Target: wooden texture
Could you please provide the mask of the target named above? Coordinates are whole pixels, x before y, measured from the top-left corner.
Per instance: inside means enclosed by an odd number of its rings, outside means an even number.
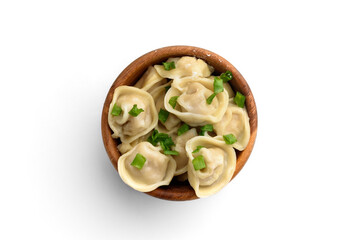
[[[200,58],[215,68],[215,73],[221,73],[229,70],[233,73],[234,79],[229,82],[234,90],[238,91],[246,96],[246,105],[250,120],[251,135],[249,143],[245,150],[241,152],[237,152],[237,159],[236,168],[232,179],[237,175],[244,165],[249,157],[253,149],[257,132],[257,111],[255,101],[251,91],[246,81],[237,69],[225,59],[218,55],[208,50],[190,46],[171,46],[158,49],[150,52],[138,58],[122,71],[113,84],[110,89],[105,100],[102,113],[101,128],[104,145],[113,166],[117,171],[117,161],[120,157],[120,153],[117,149],[119,141],[111,137],[112,132],[108,124],[108,116],[109,106],[112,100],[115,88],[122,85],[133,85],[142,75],[150,65],[160,64],[170,57],[193,56]],[[158,188],[153,191],[146,193],[152,196],[168,200],[175,200],[179,201],[197,199],[194,191],[187,181],[181,182],[173,180],[169,186],[163,186]]]

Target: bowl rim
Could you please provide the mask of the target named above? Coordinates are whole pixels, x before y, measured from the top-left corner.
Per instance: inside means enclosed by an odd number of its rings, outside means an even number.
[[[215,72],[220,73],[229,70],[233,73],[234,78],[229,82],[233,89],[240,92],[246,96],[246,107],[250,121],[250,139],[246,148],[242,152],[236,151],[237,157],[236,168],[231,180],[236,176],[246,163],[253,149],[257,133],[257,125],[258,123],[257,110],[254,97],[251,90],[246,81],[239,71],[229,62],[218,54],[205,49],[193,46],[181,45],[169,46],[156,49],[145,54],[136,59],[127,66],[118,76],[111,86],[104,101],[101,118],[101,129],[104,146],[110,160],[117,172],[117,161],[121,155],[117,148],[117,141],[111,137],[112,132],[108,124],[108,116],[109,106],[112,99],[115,88],[122,85],[132,85],[141,77],[148,67],[162,62],[171,57],[191,56],[202,59],[207,63],[215,68]],[[180,201],[198,199],[192,187],[186,183],[177,183],[176,185],[162,186],[150,192],[144,192],[147,194],[162,199]]]

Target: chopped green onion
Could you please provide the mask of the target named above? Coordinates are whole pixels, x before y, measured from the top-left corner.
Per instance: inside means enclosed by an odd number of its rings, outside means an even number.
[[[158,115],[159,120],[164,124],[166,121],[169,115],[169,112],[161,108]]]
[[[203,134],[207,131],[211,131],[209,132],[213,131],[213,125],[209,124],[206,125],[200,128],[200,135],[203,136],[205,135]]]
[[[163,142],[166,146],[170,147],[175,145],[175,144],[170,136],[167,137],[169,138],[166,138]]]
[[[236,92],[236,97],[235,95],[234,101],[239,107],[243,108],[245,104],[245,101],[246,97],[240,93],[238,92]]]
[[[177,155],[175,156],[179,155],[179,152],[170,150],[164,150],[164,154],[169,155]]]
[[[142,168],[146,161],[146,159],[143,155],[142,156],[139,152],[135,157],[131,164],[133,166],[139,169],[143,169]]]
[[[197,146],[196,149],[191,153],[196,153],[200,151],[200,149],[204,147],[205,146]]]
[[[157,136],[159,132],[155,129],[152,134],[152,135],[148,137],[147,141],[149,142],[154,146],[156,146],[158,142],[157,140]]]
[[[170,88],[172,86],[165,86],[167,87],[163,87],[165,88],[165,92],[167,92]]]
[[[220,78],[216,77],[215,76],[213,85],[214,87],[214,93],[211,95],[206,99],[207,104],[211,104],[213,100],[216,95],[217,94],[224,91],[223,82],[224,81]]]
[[[170,62],[164,62],[162,63],[164,67],[164,69],[167,71],[171,71],[169,70],[175,69],[175,65],[174,61]]]
[[[160,141],[160,145],[161,147],[164,151],[167,150],[171,150],[171,146],[174,146],[175,145],[171,138],[172,137],[167,136],[169,137],[165,139],[166,140]]]
[[[233,75],[231,71],[227,70],[229,71],[225,71],[227,72],[221,74],[220,77],[223,81],[225,83],[233,79]]]
[[[140,109],[137,108],[137,104],[134,104],[133,107],[128,113],[133,116],[136,117],[142,112],[144,112],[144,110],[140,108]]]
[[[206,100],[207,104],[211,105],[209,104],[211,104],[213,100],[216,95],[216,93],[213,93],[213,94],[209,96]]]
[[[174,109],[177,103],[177,100],[179,96],[174,96],[170,98],[169,103],[173,108]]]
[[[157,141],[163,141],[168,138],[169,138],[169,135],[165,133],[157,133],[156,138]]]
[[[214,93],[218,94],[219,93],[224,91],[223,82],[223,80],[217,77],[216,78],[215,76],[213,85],[214,87]]]
[[[181,128],[179,128],[177,133],[178,135],[179,136],[183,134],[189,130],[189,126],[185,123],[184,124],[179,127]]]
[[[171,146],[173,146],[175,145],[172,139],[169,135],[164,133],[160,133],[155,129],[152,134],[152,135],[148,137],[147,141],[151,143],[154,147],[155,146],[160,142],[160,146],[161,146],[163,150],[171,150]]]
[[[205,160],[204,162],[204,157],[201,155],[198,156],[192,160],[192,162],[193,166],[196,171],[199,170],[200,170],[206,167]]]
[[[223,135],[223,138],[226,144],[230,145],[236,143],[234,142],[238,142],[237,141],[236,137],[232,134],[227,134],[229,135]]]
[[[111,114],[114,116],[119,116],[121,114],[122,110],[120,106],[116,106],[118,105],[115,103],[112,109]]]

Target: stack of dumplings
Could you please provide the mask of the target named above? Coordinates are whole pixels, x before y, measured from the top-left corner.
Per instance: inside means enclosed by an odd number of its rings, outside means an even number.
[[[231,179],[234,173],[236,165],[236,150],[241,151],[245,149],[249,141],[250,135],[249,117],[244,104],[246,98],[241,93],[233,91],[228,81],[232,80],[232,73],[228,71],[218,76],[211,76],[214,69],[202,60],[194,57],[185,56],[180,58],[170,58],[161,65],[150,66],[134,86],[120,86],[115,89],[108,116],[108,123],[113,133],[112,138],[119,138],[121,142],[118,146],[118,150],[122,154],[118,160],[118,171],[120,176],[125,183],[134,189],[143,192],[149,192],[163,185],[169,185],[174,177],[179,181],[188,181],[198,197],[207,197],[221,190]]]

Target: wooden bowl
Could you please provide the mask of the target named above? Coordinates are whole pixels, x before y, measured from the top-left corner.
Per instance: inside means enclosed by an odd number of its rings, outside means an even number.
[[[170,57],[193,56],[202,59],[215,68],[215,75],[229,70],[233,73],[233,79],[229,82],[234,90],[238,91],[246,96],[246,106],[250,120],[251,135],[247,147],[242,152],[237,151],[237,159],[236,168],[232,179],[237,175],[244,165],[249,157],[253,148],[257,131],[257,110],[253,95],[246,81],[237,69],[230,63],[222,57],[210,51],[196,47],[190,46],[170,46],[155,50],[145,54],[134,61],[127,67],[123,70],[112,85],[105,100],[102,113],[101,126],[103,141],[110,160],[117,171],[117,161],[121,155],[116,146],[120,143],[118,139],[113,139],[111,136],[112,132],[108,124],[108,116],[109,106],[112,100],[115,88],[122,85],[134,85],[137,80],[142,76],[149,66],[162,63]],[[155,197],[168,200],[175,200],[179,201],[197,199],[194,191],[187,181],[183,182],[179,182],[174,179],[169,186],[162,186],[152,191],[146,193]]]

